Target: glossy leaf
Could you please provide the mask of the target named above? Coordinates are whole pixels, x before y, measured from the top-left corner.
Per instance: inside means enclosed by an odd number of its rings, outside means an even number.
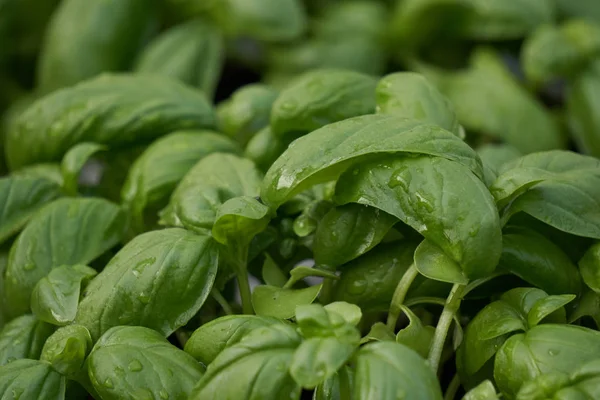
[[[208,367],[206,373],[198,383],[190,396],[190,400],[197,400],[209,398],[217,398],[225,400],[243,400],[260,399],[264,400],[299,399],[300,389],[289,374],[288,369],[292,361],[294,351],[301,344],[301,338],[293,327],[277,324],[272,326],[255,329],[240,342],[224,350]]]
[[[600,103],[600,99],[597,94],[600,87],[600,61],[597,60],[592,62],[586,70],[585,70],[574,79],[566,97],[567,111],[567,118],[571,132],[579,150],[584,153],[596,157],[600,157],[600,135],[598,135],[598,128],[600,125],[600,120],[595,111]]]
[[[295,267],[290,270],[290,279],[286,282],[284,287],[288,288],[293,286],[296,283],[308,277],[314,276],[315,277],[329,278],[330,279],[337,280],[338,276],[334,273],[324,270],[316,268],[305,266],[300,265],[300,266]]]
[[[153,142],[134,163],[129,170],[121,195],[124,204],[130,208],[139,217],[146,207],[153,209],[165,206],[171,194],[179,182],[197,162],[213,152],[234,153],[239,153],[240,149],[235,143],[221,135],[208,131],[180,131],[172,133]]]
[[[408,400],[417,399],[427,400],[431,399],[442,400],[441,390],[436,377],[431,368],[422,357],[412,350],[401,344],[389,342],[375,342],[363,346],[358,352],[355,359],[356,364],[354,398],[369,400],[394,400],[400,397]]]
[[[6,324],[0,332],[0,365],[4,365],[19,359],[38,359],[41,353],[45,342],[54,330],[53,326],[39,320],[32,315],[24,315],[14,319]]]
[[[195,331],[186,343],[184,350],[196,359],[206,365],[209,365],[225,349],[238,343],[253,330],[278,324],[284,323],[283,320],[277,318],[251,315],[223,316],[203,325]]]
[[[88,282],[96,276],[97,272],[92,268],[82,265],[65,265],[51,270],[48,275],[40,280],[36,285],[33,290],[31,298],[31,308],[35,316],[39,319],[48,323],[61,326],[71,323],[75,318],[80,297],[81,288],[86,286]]]
[[[356,72],[337,69],[320,69],[308,72],[294,80],[290,85],[282,91],[273,104],[270,121],[273,134],[280,137],[292,134],[298,135],[313,131],[331,123],[349,118],[373,113],[375,109],[375,89],[377,81],[370,76]]]
[[[105,333],[95,345],[86,362],[89,376],[92,384],[102,399],[135,398],[141,396],[153,398],[167,398],[182,399],[187,398],[196,382],[202,377],[203,367],[192,357],[168,342],[159,332],[143,327],[121,327],[113,327]]]
[[[522,154],[515,148],[506,144],[488,144],[478,148],[477,152],[484,164],[489,166],[492,170],[496,172],[500,171],[503,165],[522,156]]]
[[[465,285],[469,282],[469,279],[462,270],[460,265],[449,256],[439,247],[425,238],[416,249],[414,255],[414,264],[419,273],[427,278],[443,282],[460,284]]]
[[[73,146],[82,142],[92,142],[114,148],[128,146],[136,142],[147,142],[177,130],[210,128],[215,125],[215,113],[204,94],[173,80],[150,75],[105,74],[77,85],[50,93],[36,101],[19,115],[5,138],[7,161],[11,170],[35,163],[58,161]]]
[[[50,21],[38,63],[38,81],[44,91],[50,91],[63,87],[72,85],[106,71],[126,70],[130,65],[131,56],[136,50],[146,35],[155,11],[156,7],[143,0],[111,0],[91,3],[80,0],[67,0],[60,4]],[[105,34],[97,35],[98,29],[102,29]]]
[[[251,84],[242,87],[237,90],[226,100],[220,104],[217,109],[220,130],[227,135],[236,139],[240,144],[244,145],[258,132],[265,128],[269,125],[271,110],[273,104],[278,95],[276,91],[268,86],[261,84]]]
[[[49,337],[44,345],[41,355],[40,360],[49,362],[55,370],[66,376],[73,377],[80,372],[84,365],[85,360],[92,348],[92,339],[88,330],[84,327],[80,325],[68,325],[57,330],[54,334]]]
[[[541,375],[552,373],[570,373],[580,366],[599,357],[600,353],[600,332],[577,326],[544,324],[537,326],[525,333],[513,336],[504,343],[496,356],[494,368],[494,379],[502,393],[512,397],[516,396],[523,383],[534,379]]]
[[[519,229],[511,228],[502,235],[503,248],[499,266],[550,294],[579,294],[581,290],[581,278],[577,267],[571,262],[569,258],[559,247],[542,235],[528,229]]]
[[[353,370],[348,367],[342,367],[342,369],[321,384],[316,387],[313,393],[312,400],[342,400],[345,398],[349,397],[352,390],[353,382]]]
[[[212,229],[212,236],[220,243],[230,247],[247,247],[255,235],[263,231],[270,221],[270,209],[252,197],[246,196],[232,198],[220,205],[216,214],[214,225]]]
[[[197,19],[179,24],[167,30],[150,42],[141,53],[136,64],[135,71],[143,73],[149,73],[167,76],[200,89],[210,98],[212,98],[219,80],[224,60],[224,40],[219,30],[212,24],[202,20]]]
[[[434,334],[435,328],[428,325],[424,325],[418,317],[406,306],[401,306],[403,313],[408,317],[409,323],[407,326],[399,331],[396,336],[396,342],[404,345],[419,353],[424,359],[428,356],[430,347]]]
[[[354,304],[341,301],[337,301],[328,304],[323,307],[329,312],[333,312],[343,317],[346,322],[352,325],[357,326],[362,318],[362,312],[360,308]]]
[[[408,120],[398,117],[383,115],[368,115],[349,119],[328,125],[294,141],[270,168],[265,177],[261,190],[261,199],[270,206],[276,208],[297,194],[316,184],[334,180],[353,165],[364,160],[366,156],[389,153],[424,154],[445,157],[463,164],[482,177],[481,164],[475,152],[456,136],[433,125]]]
[[[13,235],[19,232],[32,217],[32,215],[45,205],[61,195],[61,190],[59,185],[51,180],[39,177],[9,176],[0,179],[1,206],[0,221],[0,243],[4,242]]]
[[[320,221],[315,236],[315,243],[313,249],[316,265],[326,265],[330,267],[337,267],[367,252],[379,243],[398,220],[393,216],[376,208],[355,204],[349,204],[331,209]]]
[[[44,400],[61,400],[65,398],[66,383],[66,379],[53,369],[48,362],[26,359],[22,359],[0,367],[0,398],[18,398]]]
[[[94,143],[88,143],[84,142],[78,144],[69,150],[62,159],[61,168],[65,190],[69,193],[76,194],[78,181],[81,171],[90,158],[96,153],[100,151],[106,150],[106,146],[101,145]]]
[[[292,318],[295,314],[296,306],[310,304],[317,298],[322,285],[316,285],[301,289],[287,289],[265,285],[261,285],[254,288],[252,295],[252,304],[257,315],[274,317],[284,319]]]
[[[340,203],[356,202],[378,208],[395,216],[424,235],[427,240],[442,249],[445,254],[460,266],[462,271],[467,278],[482,277],[493,271],[500,257],[501,247],[500,225],[496,208],[491,195],[483,183],[466,167],[458,163],[439,157],[420,156],[405,159],[389,158],[367,163],[348,171],[339,179],[335,199]]]
[[[462,399],[463,400],[499,400],[498,395],[494,386],[490,380],[486,380],[480,384],[472,389],[468,391]]]
[[[600,244],[596,244],[589,248],[579,263],[579,269],[584,282],[590,288],[596,293],[600,293]]]
[[[210,293],[216,275],[218,263],[218,253],[216,244],[210,237],[196,234],[177,228],[149,232],[138,236],[124,246],[113,258],[99,275],[90,283],[79,306],[75,322],[84,326],[90,330],[92,338],[96,339],[110,328],[119,325],[133,325],[151,328],[167,336],[188,322],[200,308]]]
[[[597,328],[600,327],[600,295],[589,289],[583,293],[571,315],[569,317],[569,324],[577,321],[583,317],[591,317],[595,324]]]
[[[249,141],[245,149],[244,154],[245,157],[253,161],[262,171],[266,171],[280,155],[284,151],[286,147],[285,143],[274,135],[271,129],[267,127],[256,133]]]
[[[169,205],[160,212],[161,223],[172,226],[181,226],[202,233],[212,230],[220,206],[228,200],[240,196],[257,197],[262,176],[251,161],[230,154],[216,153],[205,157],[192,167],[179,184],[173,193]]]
[[[54,201],[35,215],[14,243],[11,249],[6,273],[5,290],[8,301],[12,304],[11,311],[12,315],[21,315],[29,311],[31,295],[36,284],[54,268],[64,265],[87,264],[92,261],[119,242],[122,238],[127,220],[118,206],[108,201],[98,198],[67,198]]]
[[[370,341],[396,341],[396,336],[393,331],[389,328],[382,322],[377,322],[371,326],[370,330],[361,340],[361,345]]]
[[[379,82],[376,89],[377,112],[399,116],[421,121],[433,123],[459,136],[461,131],[453,106],[445,96],[430,82],[422,75],[411,72],[398,72],[383,77]]]

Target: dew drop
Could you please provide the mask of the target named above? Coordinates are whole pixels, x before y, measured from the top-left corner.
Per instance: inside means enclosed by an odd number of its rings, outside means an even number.
[[[32,263],[28,263],[23,266],[23,269],[27,271],[31,271],[35,269],[36,269],[36,264]]]
[[[165,400],[169,399],[169,395],[167,391],[163,389],[162,388],[159,392],[159,394],[160,398]]]
[[[16,388],[12,389],[12,395],[14,400],[19,400],[22,395],[24,391],[24,388]]]
[[[151,299],[149,295],[148,295],[143,292],[139,294],[138,297],[137,297],[140,302],[144,304],[148,304],[149,303]]]
[[[349,294],[356,295],[360,295],[367,291],[368,282],[364,279],[359,279],[355,281],[348,287],[348,290]]]
[[[134,359],[128,365],[128,367],[129,371],[136,372],[138,372],[142,370],[143,369],[143,365],[138,360]]]
[[[407,167],[403,167],[393,173],[389,180],[388,185],[392,189],[400,186],[403,190],[408,191],[412,177],[410,172]]]
[[[108,378],[104,381],[103,386],[110,389],[114,388],[114,386],[112,380],[109,378]]]

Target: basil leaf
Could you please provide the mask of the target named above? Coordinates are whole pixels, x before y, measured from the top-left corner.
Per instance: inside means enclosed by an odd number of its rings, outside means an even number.
[[[486,164],[496,173],[500,171],[503,165],[522,156],[522,155],[518,150],[511,146],[506,144],[489,144],[478,147],[477,152],[485,166]]]
[[[368,115],[349,119],[328,125],[294,141],[292,145],[277,159],[266,174],[261,190],[261,197],[264,202],[274,208],[289,200],[295,195],[316,184],[330,181],[336,179],[347,169],[369,156],[386,153],[395,153],[428,154],[444,157],[461,163],[469,167],[478,175],[482,176],[480,161],[473,150],[457,137],[435,126],[388,115]]]
[[[472,389],[468,391],[462,399],[463,400],[499,400],[496,390],[494,386],[490,380],[485,380],[480,384]]]
[[[342,400],[350,397],[353,384],[353,370],[348,367],[342,367],[338,372],[315,388],[312,399],[315,400]]]
[[[503,394],[513,397],[517,394],[523,383],[532,380],[541,375],[552,373],[570,373],[581,365],[596,359],[600,356],[600,332],[578,326],[545,324],[537,326],[525,333],[513,336],[504,343],[496,355],[494,367],[494,379]]]
[[[571,315],[570,314],[568,323],[572,323],[583,317],[591,317],[593,320],[597,328],[600,327],[600,296],[592,290],[587,290],[589,291],[584,292]]]
[[[181,226],[202,233],[212,230],[220,206],[227,201],[235,197],[243,196],[254,197],[258,196],[261,174],[251,161],[230,154],[216,153],[205,157],[192,167],[181,181],[172,195],[169,205],[160,212],[161,223],[173,226]]]
[[[258,316],[254,315],[236,315],[221,317],[207,323],[198,328],[186,342],[184,350],[198,360],[208,366],[223,350],[240,342],[247,334],[256,329],[283,323],[283,320],[271,317]]]
[[[370,343],[362,347],[355,356],[356,368],[354,383],[354,398],[361,399],[369,399],[394,400],[399,397],[442,400],[442,395],[438,380],[428,364],[417,353],[405,346],[400,344],[386,341]]]
[[[582,152],[596,157],[600,157],[600,137],[597,132],[600,122],[594,110],[598,108],[599,100],[597,94],[600,87],[600,60],[595,60],[581,73],[574,79],[566,97],[567,111],[567,118],[572,135],[577,145],[578,149]],[[600,27],[598,27],[598,35],[600,36]],[[600,46],[600,37],[597,44]]]
[[[308,133],[331,123],[349,118],[372,113],[375,111],[375,88],[378,82],[370,76],[356,72],[337,69],[318,69],[306,73],[297,78],[286,88],[282,91],[273,104],[271,115],[271,128],[275,136],[280,137]]]
[[[261,84],[250,84],[242,87],[237,90],[226,100],[219,104],[217,108],[217,112],[219,119],[219,127],[221,131],[243,145],[247,144],[255,134],[268,126],[270,118],[271,110],[273,104],[278,95],[277,92],[268,86]]]
[[[434,327],[428,325],[424,325],[418,317],[406,306],[401,306],[402,311],[408,318],[409,324],[398,332],[395,339],[397,343],[400,343],[414,350],[425,359],[428,356],[431,343],[434,335],[435,329]]]
[[[38,359],[42,351],[44,343],[54,330],[53,326],[39,320],[34,315],[24,315],[8,322],[0,332],[0,366],[13,362],[19,359]]]
[[[67,152],[63,158],[61,164],[61,171],[63,178],[63,185],[66,192],[75,195],[77,194],[77,188],[79,176],[83,168],[90,158],[96,153],[100,151],[106,150],[106,146],[101,145],[94,143],[87,143],[83,142],[76,145]]]
[[[83,368],[84,362],[92,347],[92,339],[88,330],[84,327],[80,325],[69,325],[59,329],[46,340],[41,355],[40,360],[49,362],[55,370],[68,377],[75,377]]]
[[[221,72],[224,61],[224,39],[220,31],[212,24],[202,20],[196,19],[179,24],[165,31],[150,42],[139,55],[135,68],[136,72],[157,74],[166,76],[201,89],[209,98],[213,97]]]
[[[295,314],[296,306],[310,304],[317,298],[321,289],[322,285],[316,285],[301,289],[292,289],[282,288],[266,285],[261,285],[254,288],[252,295],[252,304],[257,315],[274,317],[284,319],[292,318]]]
[[[410,72],[400,72],[385,76],[379,82],[376,89],[377,112],[405,117],[410,119],[433,123],[460,137],[460,127],[453,106],[441,92],[422,75]]]
[[[99,275],[90,283],[79,306],[75,322],[86,327],[95,340],[110,328],[119,325],[135,325],[151,328],[167,336],[188,322],[198,311],[210,293],[217,272],[218,260],[218,251],[215,243],[210,237],[196,234],[176,228],[149,232],[138,236],[124,246],[113,258]]]
[[[299,399],[301,390],[288,373],[288,369],[292,361],[294,351],[301,344],[301,338],[294,328],[280,323],[272,326],[255,329],[238,343],[224,350],[208,367],[206,373],[198,383],[190,396],[190,400],[196,400],[210,398],[217,398],[225,400],[248,399],[279,400],[283,398],[290,399]]]
[[[143,216],[143,212],[147,207],[152,211],[164,207],[168,201],[169,197],[179,182],[196,163],[208,155],[215,152],[232,153],[238,154],[241,150],[235,143],[221,135],[208,131],[180,131],[172,133],[153,142],[133,164],[129,170],[127,177],[122,189],[121,196],[123,202],[134,214],[139,219]]]
[[[152,21],[156,7],[143,0],[110,0],[92,4],[79,0],[67,0],[60,4],[49,23],[38,62],[38,79],[40,87],[46,92],[71,85],[106,71],[126,70],[129,66],[130,59],[146,35]],[[103,30],[103,35],[97,34],[99,28]]]
[[[5,288],[6,297],[11,304],[11,313],[16,316],[24,314],[29,310],[31,294],[36,284],[53,269],[62,265],[87,264],[121,241],[127,221],[119,207],[113,203],[99,198],[66,198],[54,201],[35,215],[14,243],[11,249],[6,273]]]
[[[209,128],[215,126],[215,112],[203,94],[173,80],[151,75],[105,74],[74,86],[53,92],[37,100],[18,116],[5,138],[7,161],[11,170],[35,163],[57,161],[73,146],[82,142],[92,142],[106,145],[112,148],[126,147],[136,142],[147,142],[176,130]]]
[[[248,142],[243,155],[254,162],[262,171],[266,171],[281,154],[285,150],[286,146],[285,143],[275,136],[270,128],[266,127],[255,134]]]
[[[579,18],[586,19],[592,22],[600,22],[600,8],[597,3],[593,0],[582,0],[578,2],[573,2],[566,0],[556,0],[557,7],[561,14],[573,18]]]
[[[40,280],[33,289],[31,299],[31,309],[38,319],[56,325],[63,326],[72,322],[75,318],[80,297],[81,288],[86,286],[88,281],[94,278],[97,274],[95,270],[89,267],[82,265],[65,265],[51,270],[48,275]]]
[[[595,292],[600,294],[600,244],[595,244],[589,248],[579,263],[579,270],[585,284]]]
[[[3,243],[12,236],[20,231],[38,210],[48,203],[61,195],[61,190],[59,185],[51,180],[41,177],[8,176],[0,179],[0,192],[2,195],[0,202],[1,207],[0,220],[0,244]]]
[[[331,312],[338,314],[343,317],[346,322],[352,325],[357,326],[362,318],[362,312],[360,308],[354,304],[346,302],[341,301],[337,301],[328,304],[324,306],[326,311]]]
[[[287,280],[286,276],[281,270],[269,254],[265,252],[265,260],[262,267],[262,277],[264,282],[268,285],[273,286],[282,287],[286,284]]]
[[[371,341],[396,341],[396,337],[394,331],[386,326],[383,322],[377,322],[371,326],[370,330],[361,340],[361,344],[367,343]]]
[[[483,183],[466,167],[458,163],[439,157],[420,156],[411,158],[398,159],[397,157],[378,160],[364,164],[351,170],[346,171],[338,181],[336,199],[340,203],[357,202],[375,207],[395,216],[424,235],[426,239],[441,248],[446,255],[460,266],[465,276],[469,278],[482,277],[493,271],[500,257],[501,247],[501,235],[497,209],[489,192]],[[451,188],[461,188],[460,192],[447,190]]]
[[[156,331],[142,327],[126,327],[122,326],[109,329],[94,346],[86,362],[89,376],[94,387],[103,399],[116,399],[126,397],[132,398],[139,397],[162,398],[187,398],[196,382],[202,377],[203,367],[189,355],[172,345]]]
[[[7,365],[0,366],[0,396],[3,398],[34,398],[40,400],[60,400],[65,398],[66,384],[65,378],[55,371],[49,363],[41,361],[25,359],[23,360],[18,360]]]
[[[572,263],[567,255],[556,245],[545,237],[531,230],[522,228],[518,229],[512,228],[504,232],[502,237],[503,247],[499,266],[507,270],[550,294],[579,294],[581,290],[581,278],[577,267]]]
[[[212,231],[212,236],[220,243],[230,247],[247,247],[255,235],[263,231],[270,221],[270,209],[252,197],[242,196],[230,199],[223,203],[218,209]]]
[[[355,204],[348,204],[330,210],[320,221],[315,236],[315,242],[313,248],[314,257],[317,265],[326,265],[330,267],[337,267],[367,252],[379,243],[398,220],[393,216],[376,208]]]

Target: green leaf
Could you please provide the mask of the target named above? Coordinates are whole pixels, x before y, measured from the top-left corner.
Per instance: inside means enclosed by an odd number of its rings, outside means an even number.
[[[278,94],[275,90],[263,84],[249,84],[238,89],[226,100],[219,104],[217,111],[219,119],[219,127],[221,131],[243,145],[247,144],[256,133],[269,126],[271,108]]]
[[[212,98],[219,80],[224,62],[225,50],[224,38],[219,30],[212,24],[202,20],[194,19],[174,26],[153,39],[144,49],[139,56],[135,68],[136,72],[157,74],[169,77],[199,88],[210,98]]]
[[[353,386],[353,370],[348,367],[343,367],[335,374],[316,387],[311,400],[342,400],[349,397]]]
[[[212,236],[219,242],[229,247],[247,247],[255,235],[256,235],[265,229],[271,219],[269,207],[265,206],[254,198],[247,196],[235,197],[226,201],[218,207],[212,231]]]
[[[502,40],[519,39],[530,33],[539,25],[553,23],[555,19],[555,6],[553,0],[538,0],[534,1],[526,0],[467,0],[466,2],[471,8],[471,15],[465,28],[464,35],[470,39],[479,40]]]
[[[179,226],[202,233],[212,230],[220,206],[228,200],[241,196],[254,197],[258,196],[261,179],[261,174],[251,161],[229,154],[215,153],[205,157],[192,167],[181,181],[172,195],[169,205],[160,212],[161,224],[173,226]]]
[[[356,326],[358,325],[362,317],[362,312],[360,308],[354,304],[349,303],[341,301],[337,301],[328,304],[324,306],[325,310],[336,313],[343,317],[349,324]]]
[[[527,78],[534,83],[542,84],[558,77],[577,77],[600,52],[600,28],[586,21],[574,19],[576,20],[568,20],[559,26],[549,24],[540,26],[530,35],[525,39],[521,52],[521,58],[524,72]]]
[[[256,329],[284,323],[284,321],[276,318],[252,315],[232,315],[218,318],[203,325],[197,329],[186,342],[184,350],[205,365],[211,364],[216,357],[225,349],[239,343],[247,334]]]
[[[453,106],[441,92],[422,75],[412,72],[398,72],[383,77],[379,82],[376,89],[377,112],[399,116],[420,121],[433,123],[460,137],[460,127]]]
[[[284,319],[292,318],[295,314],[296,306],[300,305],[311,304],[317,297],[321,289],[322,285],[316,285],[301,289],[287,289],[266,285],[261,285],[254,288],[252,295],[252,304],[257,315],[264,316],[269,316]]]
[[[50,20],[44,39],[44,44],[40,53],[37,67],[38,83],[44,92],[48,92],[63,87],[68,86],[106,71],[124,70],[129,67],[132,54],[134,54],[146,36],[153,20],[156,7],[143,0],[110,0],[92,3],[78,0],[68,0],[61,3]],[[103,35],[98,35],[98,29],[102,29]]]
[[[469,279],[462,270],[460,265],[450,257],[439,247],[425,238],[416,249],[414,255],[414,263],[419,273],[428,278],[443,282],[456,283],[464,285],[468,283]]]
[[[302,212],[294,221],[293,229],[295,234],[299,237],[306,237],[314,233],[317,229],[320,222],[333,207],[333,204],[328,200],[316,200],[313,202],[308,204],[302,211]],[[315,236],[314,240],[318,240]]]
[[[569,323],[572,323],[584,317],[591,317],[598,328],[600,327],[600,295],[591,290],[587,290],[581,297],[578,302],[574,310],[569,317]]]
[[[273,104],[271,112],[270,125],[275,136],[282,137],[307,133],[334,122],[361,115],[372,114],[375,110],[375,90],[377,82],[372,76],[352,71],[337,69],[317,69],[305,73],[292,81],[280,94]]]
[[[596,293],[600,293],[600,242],[590,247],[579,262],[579,270],[586,285]]]
[[[137,142],[147,142],[177,130],[210,128],[215,125],[215,112],[203,94],[173,80],[152,75],[128,74],[105,74],[80,84],[48,94],[36,101],[20,114],[5,137],[7,161],[11,170],[36,163],[58,161],[70,149],[80,142],[92,142],[114,148],[125,147]]]
[[[151,328],[167,336],[188,322],[198,311],[210,293],[217,272],[218,260],[218,250],[215,242],[208,236],[195,234],[178,228],[148,232],[138,236],[124,246],[112,259],[100,274],[90,283],[79,306],[75,322],[86,327],[95,340],[110,328],[119,325],[133,325]]]
[[[14,361],[20,359],[38,359],[42,351],[44,344],[47,339],[53,332],[55,327],[39,320],[34,315],[24,315],[8,322],[0,332],[0,366]]]
[[[48,203],[61,195],[61,189],[59,185],[53,181],[42,177],[27,177],[18,175],[5,177],[0,179],[0,191],[1,195],[0,204],[0,244],[4,242],[23,228],[36,212]]]
[[[409,120],[399,117],[384,115],[368,115],[349,119],[328,125],[296,140],[288,148],[274,163],[266,174],[261,190],[261,199],[275,209],[295,195],[316,184],[335,180],[346,170],[367,157],[387,153],[426,154],[444,157],[461,163],[467,166],[477,174],[482,177],[480,160],[472,149],[456,136],[434,125]]]
[[[525,333],[513,336],[504,343],[496,355],[494,366],[494,379],[499,388],[504,395],[514,398],[524,382],[530,381],[541,375],[552,373],[560,373],[569,374],[583,364],[600,358],[600,332],[578,326],[545,324],[537,326]]]
[[[486,144],[478,148],[477,152],[481,159],[484,165],[487,165],[496,173],[501,170],[502,166],[507,163],[518,158],[522,155],[517,149],[512,146],[505,144]]]
[[[556,0],[557,7],[561,14],[571,18],[581,18],[593,22],[600,22],[600,5],[594,0],[581,0],[577,2],[573,2],[568,0]]]
[[[281,324],[277,324],[272,326],[255,329],[247,335],[239,343],[227,348],[209,365],[205,374],[195,387],[189,400],[198,400],[210,398],[216,398],[225,400],[246,399],[276,400],[285,399],[299,399],[301,390],[289,374],[288,369],[291,364],[294,352],[301,342],[301,338],[293,327]]]
[[[598,129],[600,126],[600,120],[595,111],[600,103],[597,93],[600,87],[600,62],[597,58],[581,73],[577,75],[567,93],[566,100],[567,120],[574,140],[575,140],[578,150],[591,156],[600,157],[600,135],[598,135]],[[596,29],[600,30],[600,26]]]
[[[49,362],[55,370],[68,377],[74,377],[80,372],[84,365],[85,360],[92,348],[92,339],[88,330],[84,327],[80,325],[69,325],[59,329],[46,340],[41,355],[40,360]]]
[[[317,265],[326,265],[330,267],[337,267],[367,252],[379,243],[398,220],[393,216],[376,208],[357,204],[348,204],[330,210],[320,221],[315,236],[315,242],[313,248],[314,257]]]
[[[334,273],[319,269],[311,267],[305,266],[298,266],[290,269],[290,279],[285,283],[284,288],[290,288],[296,283],[307,277],[313,276],[320,277],[337,280],[338,276]]]
[[[538,300],[527,314],[528,327],[534,327],[545,318],[558,311],[563,317],[562,308],[577,297],[574,295],[554,295]],[[562,318],[560,319],[564,320],[567,318]]]
[[[297,306],[296,311],[296,319],[299,333],[307,339],[317,337],[334,337],[343,342],[359,344],[360,339],[360,333],[353,323],[348,322],[345,316],[331,309],[328,309],[319,304],[306,304]]]
[[[422,234],[427,240],[441,249],[452,260],[457,263],[465,276],[470,279],[486,276],[493,271],[500,257],[501,249],[501,234],[497,208],[490,193],[483,183],[465,166],[441,157],[418,156],[407,158],[390,157],[373,161],[347,171],[340,177],[336,189],[336,202],[343,203],[356,202],[378,208],[396,217]],[[460,188],[460,191],[449,190],[448,188]]]
[[[461,400],[499,400],[496,390],[493,384],[490,380],[485,380],[480,384],[467,392]]]
[[[6,297],[11,304],[11,313],[15,316],[25,314],[30,308],[30,299],[35,285],[54,268],[64,265],[88,264],[118,243],[121,239],[125,230],[127,219],[121,209],[115,204],[100,198],[67,198],[54,201],[35,215],[14,243],[11,249],[6,273],[5,288]]]
[[[267,253],[265,253],[265,260],[263,264],[262,271],[262,277],[264,281],[267,285],[273,286],[282,287],[286,284],[287,280],[285,275],[277,265],[270,255]]]
[[[255,134],[249,141],[245,149],[244,154],[245,157],[253,161],[262,171],[266,171],[281,154],[285,150],[286,146],[281,140],[274,135],[269,127],[266,127]]]
[[[66,192],[74,195],[77,194],[78,179],[81,171],[89,159],[97,152],[107,150],[106,146],[94,143],[88,143],[84,142],[76,145],[67,151],[62,160],[61,165],[61,171],[63,178],[63,185]]]
[[[0,397],[8,399],[11,398],[16,398],[44,400],[61,400],[65,398],[66,382],[65,378],[55,371],[49,363],[42,361],[26,359],[16,361],[0,367]]]
[[[409,320],[409,324],[398,332],[395,339],[397,343],[400,343],[414,350],[425,359],[428,356],[431,343],[435,332],[435,328],[429,325],[425,326],[417,316],[406,306],[401,306],[402,310]]]
[[[598,171],[600,164],[598,159],[566,151],[550,151],[536,153],[524,156],[504,166],[500,176],[490,188],[499,206],[507,205],[502,212],[504,220],[519,212],[523,212],[557,229],[574,235],[593,238],[600,238],[600,214],[596,200],[600,195],[600,175]]]
[[[511,145],[524,154],[539,151],[543,151],[565,147],[565,141],[556,122],[540,102],[521,86],[500,59],[499,55],[486,50],[477,50],[472,57],[470,69],[442,76],[439,88],[449,99],[454,106],[459,120],[466,130],[492,136]]]
[[[102,399],[137,398],[187,398],[196,382],[202,377],[203,367],[192,357],[171,344],[156,331],[142,327],[126,327],[122,326],[112,328],[105,333],[95,345],[86,362],[89,376],[94,387]]]
[[[567,255],[555,244],[540,234],[532,230],[524,228],[510,228],[505,231],[502,237],[503,247],[499,266],[550,294],[579,294],[581,290],[581,278],[577,267],[572,263]]]
[[[370,330],[361,340],[361,344],[367,343],[370,341],[396,341],[396,337],[393,331],[389,328],[388,328],[386,324],[382,322],[377,322],[371,326]]]
[[[167,204],[171,194],[179,182],[198,161],[210,154],[216,152],[240,154],[240,148],[233,142],[222,135],[209,131],[197,131],[191,130],[171,133],[153,142],[133,164],[129,170],[121,192],[121,198],[123,202],[134,214],[138,219],[142,217],[144,210],[148,207],[152,211],[163,207]]]
[[[341,272],[340,278],[335,287],[334,299],[355,304],[365,311],[387,311],[397,285],[407,269],[412,264],[416,243],[408,241],[409,242],[395,242],[378,246],[374,249],[340,268]]]
[[[353,398],[360,399],[366,399],[395,400],[399,398],[410,400],[414,399],[431,400],[442,400],[442,395],[438,380],[428,364],[417,353],[405,346],[400,344],[386,341],[370,343],[362,347],[355,356],[356,367]]]
[[[82,265],[67,265],[52,269],[48,275],[40,280],[33,289],[31,300],[31,308],[34,314],[39,319],[48,323],[61,326],[71,323],[75,318],[80,297],[81,288],[86,286],[88,281],[94,278],[97,274],[95,270],[89,267]]]

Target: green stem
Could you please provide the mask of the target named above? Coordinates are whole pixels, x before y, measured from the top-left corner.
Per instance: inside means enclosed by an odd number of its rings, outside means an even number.
[[[406,271],[395,289],[388,314],[387,325],[390,329],[395,330],[396,324],[401,312],[401,307],[403,304],[407,293],[413,281],[419,275],[414,263]]]
[[[455,397],[457,392],[460,387],[460,379],[458,373],[454,375],[454,376],[448,387],[444,396],[444,400],[454,400]]]
[[[254,314],[254,309],[253,309],[251,292],[247,270],[247,261],[248,247],[238,246],[234,264],[234,267],[236,275],[242,303],[242,310],[244,314]]]
[[[324,278],[320,296],[320,302],[325,305],[331,303],[333,295],[335,282],[333,278]],[[321,265],[320,268],[329,272],[335,273],[335,269],[325,265]]]
[[[449,295],[437,325],[432,342],[428,358],[429,363],[432,369],[437,373],[443,349],[448,332],[453,319],[460,306],[464,290],[466,286],[462,284],[454,284]]]
[[[233,310],[229,304],[229,303],[223,296],[220,292],[220,291],[213,287],[211,291],[211,294],[227,315],[232,315],[234,314]]]
[[[351,391],[350,382],[347,370],[348,369],[344,366],[339,370],[338,375],[340,383],[340,398],[343,399],[350,399],[352,398]]]

